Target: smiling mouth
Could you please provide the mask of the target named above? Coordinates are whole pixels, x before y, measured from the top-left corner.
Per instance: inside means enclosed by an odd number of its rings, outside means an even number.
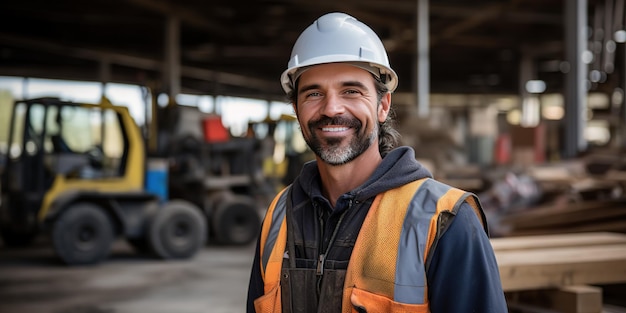
[[[350,128],[348,127],[322,127],[321,130],[325,132],[339,132],[346,131]]]
[[[309,129],[313,132],[318,132],[322,135],[329,136],[342,136],[347,134],[348,132],[360,129],[361,123],[357,119],[348,117],[340,116],[331,117],[323,116],[318,120],[314,120],[308,123]]]

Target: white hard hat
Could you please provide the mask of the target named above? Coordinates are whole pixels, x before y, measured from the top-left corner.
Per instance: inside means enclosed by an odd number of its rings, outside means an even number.
[[[381,40],[371,28],[349,15],[342,13],[329,13],[317,19],[314,23],[304,30],[297,40],[293,48],[287,69],[281,74],[281,84],[287,94],[291,91],[296,80],[306,67],[319,64],[339,62],[346,62],[370,71],[384,82],[391,93],[396,89],[398,82],[398,76],[390,66],[387,54]]]

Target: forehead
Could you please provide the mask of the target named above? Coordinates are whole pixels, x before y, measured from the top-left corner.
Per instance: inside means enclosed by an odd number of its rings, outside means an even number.
[[[348,81],[357,81],[369,87],[373,87],[373,77],[371,73],[361,68],[347,64],[341,63],[331,63],[327,64],[324,64],[313,66],[302,73],[299,79],[299,85],[302,86],[312,84],[330,84],[337,83],[341,84]]]

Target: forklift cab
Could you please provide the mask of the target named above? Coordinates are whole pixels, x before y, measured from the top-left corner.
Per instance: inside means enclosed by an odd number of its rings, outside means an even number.
[[[31,240],[37,229],[50,215],[50,206],[55,198],[65,191],[73,188],[86,189],[104,187],[108,184],[121,183],[129,189],[142,189],[141,173],[135,173],[136,177],[132,178],[126,166],[129,153],[129,145],[121,114],[113,107],[80,104],[65,102],[52,98],[42,98],[15,103],[9,131],[9,150],[5,157],[5,170],[2,176],[2,195],[4,203],[0,226],[7,244],[19,244]]]
[[[121,235],[140,252],[150,252],[161,258],[188,258],[195,254],[203,244],[206,236],[206,226],[200,209],[184,201],[166,201],[144,186],[147,163],[142,135],[126,107],[114,106],[105,97],[100,104],[80,104],[52,98],[43,98],[15,102],[9,132],[9,151],[5,157],[5,170],[1,173],[0,233],[5,244],[11,246],[27,245],[41,230],[49,234],[56,253],[65,264],[94,264],[105,258],[115,237]]]

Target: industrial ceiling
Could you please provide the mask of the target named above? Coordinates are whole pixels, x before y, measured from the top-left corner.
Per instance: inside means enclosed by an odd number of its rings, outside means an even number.
[[[294,0],[89,0],[25,0],[21,1],[3,1],[0,5],[0,75],[115,82],[147,85],[153,88],[167,91],[167,81],[176,75],[163,75],[169,71],[165,62],[168,58],[167,38],[176,38],[180,48],[174,58],[180,61],[180,91],[184,93],[243,96],[266,99],[284,99],[278,78],[286,66],[292,46],[300,32],[322,14],[335,11],[345,12],[370,25],[381,37],[388,50],[392,66],[400,76],[399,92],[415,91],[418,0],[318,0],[314,1]],[[565,0],[441,0],[429,2],[430,87],[431,93],[462,93],[517,94],[520,88],[520,65],[525,54],[533,65],[532,77],[545,80],[548,90],[561,91],[564,83],[565,17]],[[588,24],[590,28],[590,41],[598,39],[601,45],[594,53],[602,56],[605,39],[598,35],[605,29],[623,28],[623,15],[616,11],[623,10],[624,0],[588,0]],[[601,70],[603,74],[592,88],[610,90],[618,84],[618,71]],[[167,35],[170,23],[177,23],[179,32],[173,37]],[[615,69],[621,69],[625,58],[613,57]]]

